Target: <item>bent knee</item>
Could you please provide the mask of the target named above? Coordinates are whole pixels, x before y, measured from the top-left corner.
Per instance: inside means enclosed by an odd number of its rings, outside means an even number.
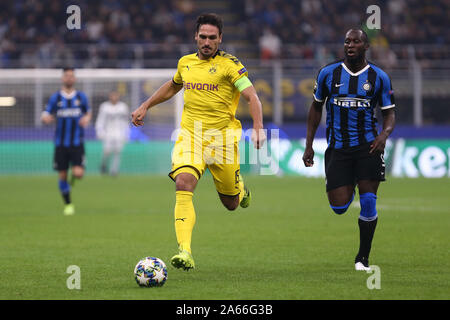
[[[237,209],[239,205],[239,197],[235,197],[233,198],[229,198],[225,200],[223,199],[221,199],[223,204],[229,211],[233,211]]]
[[[224,204],[224,205],[229,211],[233,211],[237,209],[238,205],[232,204]]]
[[[352,202],[354,198],[354,193],[353,193],[351,198],[346,204],[342,205],[336,205],[330,204],[330,206],[335,213],[340,215],[345,213],[348,209]]]
[[[181,179],[177,179],[176,184],[175,182],[176,190],[179,191],[188,191],[189,187],[188,187],[189,185],[185,180]]]
[[[185,173],[180,173],[182,174],[177,175],[175,179],[175,184],[177,192],[178,191],[186,191],[193,192],[194,189],[197,182],[197,180],[193,175]]]
[[[82,179],[84,175],[84,169],[73,169],[72,171],[72,175],[77,179]]]
[[[238,203],[236,204],[232,203],[234,204],[224,204],[224,205],[229,211],[233,211],[237,209],[238,205]]]
[[[348,207],[342,206],[343,207],[330,206],[335,213],[340,215],[343,214],[347,211]]]

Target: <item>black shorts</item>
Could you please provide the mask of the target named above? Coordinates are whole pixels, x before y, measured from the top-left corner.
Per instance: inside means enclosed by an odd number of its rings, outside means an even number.
[[[55,148],[53,166],[54,170],[61,171],[65,171],[69,169],[69,165],[74,166],[80,166],[84,168],[85,162],[85,154],[84,145],[79,145],[81,146],[65,147],[60,146]]]
[[[366,180],[385,181],[385,170],[384,153],[378,152],[369,153],[371,143],[364,144],[364,145],[342,149],[327,148],[325,155],[326,192],[336,188],[347,185],[353,185],[357,183],[357,181]]]

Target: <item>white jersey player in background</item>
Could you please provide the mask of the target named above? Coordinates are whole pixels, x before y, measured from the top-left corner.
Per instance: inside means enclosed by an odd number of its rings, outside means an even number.
[[[125,102],[119,101],[120,95],[116,92],[111,92],[109,96],[109,100],[104,102],[100,106],[95,126],[97,138],[101,140],[103,144],[103,153],[100,170],[102,174],[106,174],[108,170],[108,163],[111,156],[112,156],[112,161],[109,170],[109,174],[116,176],[119,172],[121,152],[125,144],[128,140],[129,134],[129,109]]]

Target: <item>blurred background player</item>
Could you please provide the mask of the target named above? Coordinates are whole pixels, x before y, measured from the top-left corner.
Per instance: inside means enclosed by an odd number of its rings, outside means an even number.
[[[172,170],[169,175],[176,183],[175,229],[180,252],[171,259],[171,263],[175,268],[191,269],[195,266],[191,251],[191,237],[196,218],[192,199],[196,184],[208,167],[213,177],[216,189],[223,204],[228,210],[234,210],[239,206],[248,207],[250,200],[250,191],[245,187],[240,173],[239,150],[238,145],[241,135],[241,122],[234,117],[241,93],[248,103],[253,121],[253,132],[252,139],[256,148],[260,148],[265,139],[263,130],[262,106],[254,87],[247,77],[248,72],[237,58],[219,49],[219,45],[222,41],[222,20],[217,14],[204,14],[197,17],[195,37],[198,51],[183,57],[179,60],[176,75],[161,87],[132,114],[132,123],[138,126],[142,125],[148,109],[171,98],[184,87],[184,107],[181,124],[181,132],[174,147],[172,158]],[[206,157],[204,152],[209,143],[215,144],[215,155],[211,159]],[[226,160],[219,159],[218,154],[225,155]],[[209,136],[208,131],[215,131],[214,137]],[[194,148],[190,145],[193,139]],[[197,126],[201,127],[198,131]]]
[[[125,144],[128,140],[129,134],[129,108],[125,103],[119,100],[120,97],[118,93],[113,91],[109,95],[109,100],[102,103],[99,108],[99,112],[96,121],[95,126],[97,138],[101,140],[103,144],[103,153],[100,168],[101,174],[106,174],[108,171],[108,163],[112,155],[111,165],[109,167],[109,174],[115,176],[119,173],[121,152]]]
[[[76,80],[73,68],[63,68],[62,84],[62,88],[51,96],[49,100],[46,108],[41,117],[42,122],[47,125],[56,121],[56,128],[54,141],[55,145],[53,168],[58,171],[59,189],[65,202],[64,215],[71,215],[75,213],[75,208],[71,200],[70,195],[71,185],[73,186],[76,179],[81,179],[84,174],[85,159],[84,138],[84,130],[88,125],[91,119],[91,113],[87,97],[83,92],[77,91],[74,87]],[[72,174],[70,185],[68,182],[68,170],[70,165]]]
[[[360,247],[355,259],[355,270],[369,270],[369,256],[373,237],[378,219],[376,207],[377,193],[380,181],[385,181],[384,151],[387,139],[394,129],[395,123],[395,103],[390,78],[383,70],[366,60],[366,52],[369,47],[367,35],[363,30],[351,30],[345,34],[344,50],[345,58],[324,67],[319,71],[314,90],[314,100],[308,113],[306,145],[303,160],[306,167],[314,166],[313,140],[322,115],[322,106],[326,100],[327,120],[327,127],[326,131],[328,147],[325,153],[326,190],[331,208],[337,214],[345,213],[353,200],[357,184],[359,191],[361,211],[358,221],[360,232]],[[383,130],[378,135],[374,113],[378,102],[383,118]]]

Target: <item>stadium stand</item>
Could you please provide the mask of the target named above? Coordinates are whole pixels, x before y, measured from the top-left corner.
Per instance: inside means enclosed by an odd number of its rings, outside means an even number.
[[[261,58],[259,44],[265,30],[271,29],[283,47],[278,57],[285,59],[310,59],[329,60],[341,56],[342,30],[360,25],[368,16],[365,11],[371,1],[345,0],[328,1],[322,0],[286,1],[252,0],[238,1],[172,0],[164,1],[126,0],[65,1],[55,0],[20,0],[0,2],[0,68],[60,67],[67,64],[80,68],[113,68],[152,67],[155,59],[161,60],[156,65],[171,67],[173,60],[191,50],[195,16],[204,11],[213,11],[223,16],[225,21],[225,38],[228,48],[243,59]],[[390,13],[382,16],[382,29],[378,31],[368,30],[374,50],[374,58],[384,57],[387,63],[395,64],[398,59],[409,59],[411,54],[406,45],[414,44],[416,58],[420,60],[450,59],[450,30],[449,26],[450,6],[448,1],[392,0],[388,1],[377,1],[382,11]],[[66,7],[75,3],[81,7],[82,21],[82,30],[70,30],[66,28]]]

